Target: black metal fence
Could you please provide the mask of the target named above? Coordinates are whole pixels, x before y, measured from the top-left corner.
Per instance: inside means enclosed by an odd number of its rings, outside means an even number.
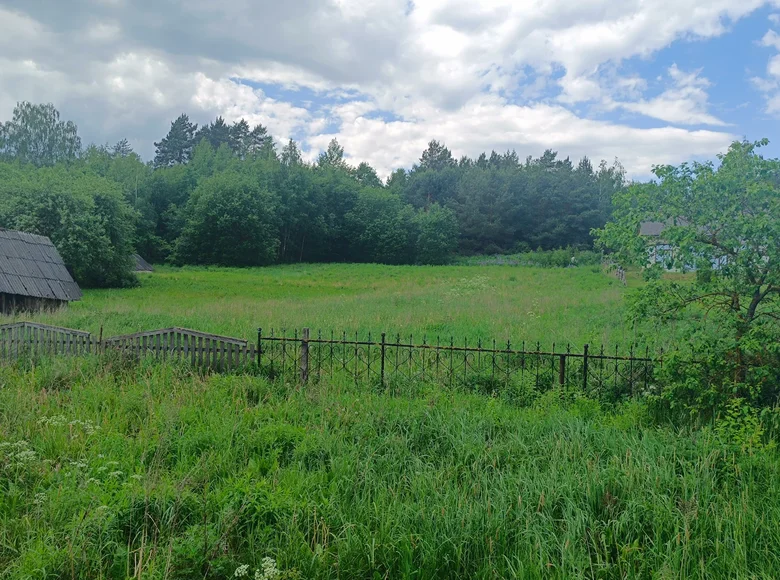
[[[269,378],[305,382],[340,376],[356,382],[373,382],[386,386],[400,380],[428,382],[450,386],[462,385],[489,392],[508,387],[525,388],[543,391],[556,387],[576,389],[590,396],[616,398],[638,394],[648,389],[652,382],[654,366],[662,360],[651,358],[647,348],[640,353],[632,346],[622,354],[618,348],[608,352],[603,345],[596,350],[585,344],[581,350],[553,345],[551,350],[543,350],[539,342],[533,345],[464,340],[456,342],[453,338],[415,341],[413,336],[406,337],[369,334],[365,336],[317,332],[311,335],[309,329],[264,333],[261,328],[258,332],[258,365]]]
[[[603,346],[595,349],[585,345],[578,350],[569,345],[543,350],[540,343],[514,345],[510,342],[440,339],[415,341],[413,336],[361,335],[310,333],[309,329],[264,333],[259,329],[256,346],[243,339],[209,334],[183,328],[168,328],[96,340],[87,332],[26,322],[0,326],[0,362],[44,356],[79,356],[113,351],[136,359],[149,356],[177,360],[216,370],[255,368],[270,379],[304,384],[333,378],[390,386],[407,380],[450,386],[463,386],[489,394],[508,388],[543,392],[555,387],[574,389],[589,396],[612,399],[640,394],[651,386],[655,364],[661,364],[662,357],[652,358],[646,349],[640,353],[632,346],[622,353],[618,348],[608,352]]]

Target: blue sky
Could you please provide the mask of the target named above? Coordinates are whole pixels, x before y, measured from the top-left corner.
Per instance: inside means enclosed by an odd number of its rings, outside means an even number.
[[[336,137],[354,164],[367,160],[382,174],[414,164],[430,139],[444,141],[457,156],[514,148],[522,158],[551,148],[566,156],[620,161],[632,177],[645,178],[654,164],[712,159],[735,138],[775,138],[780,107],[780,34],[780,0],[608,0],[415,0],[298,0],[282,3],[273,1],[143,0],[0,0],[0,120],[10,117],[16,101],[53,102],[65,118],[76,121],[84,141],[102,143],[128,138],[139,153],[149,159],[172,119],[184,111],[200,124],[221,115],[231,122],[241,118],[266,125],[280,144],[293,137],[311,160]],[[780,139],[765,150],[767,155],[780,156]]]

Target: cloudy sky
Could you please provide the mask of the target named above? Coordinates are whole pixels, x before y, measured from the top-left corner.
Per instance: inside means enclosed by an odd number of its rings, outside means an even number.
[[[279,142],[294,137],[311,159],[336,136],[353,163],[368,161],[384,175],[396,167],[411,167],[432,137],[445,142],[458,155],[515,148],[520,155],[538,155],[548,147],[575,158],[619,159],[633,176],[647,175],[652,164],[711,158],[736,138],[775,138],[780,116],[780,0],[232,0],[0,0],[0,120],[9,119],[16,101],[53,102],[65,118],[75,121],[85,142],[112,143],[124,137],[147,159],[154,154],[153,142],[166,134],[171,120],[184,111],[200,124],[218,116],[266,124]],[[780,137],[768,153],[780,156]]]

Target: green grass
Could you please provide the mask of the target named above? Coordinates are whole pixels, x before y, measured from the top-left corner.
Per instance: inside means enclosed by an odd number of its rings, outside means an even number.
[[[141,287],[127,290],[87,290],[83,300],[56,314],[36,315],[34,319],[98,333],[102,324],[105,336],[171,326],[179,326],[249,339],[256,336],[257,328],[308,328],[330,331],[399,333],[418,337],[494,338],[501,340],[523,341],[577,345],[590,344],[624,345],[636,338],[632,329],[624,323],[623,298],[626,291],[616,279],[601,272],[597,266],[564,269],[500,266],[397,267],[374,265],[303,265],[252,269],[158,268],[157,273],[141,275]]]
[[[84,359],[21,367],[0,367],[0,578],[230,578],[239,564],[257,565],[268,555],[292,578],[780,578],[780,463],[772,449],[743,452],[720,443],[708,430],[690,433],[643,426],[642,407],[634,404],[607,415],[595,403],[581,399],[565,409],[552,392],[530,409],[514,408],[494,399],[411,384],[392,395],[333,383],[302,391],[249,376],[196,376],[183,369],[150,362],[134,368],[111,360]]]

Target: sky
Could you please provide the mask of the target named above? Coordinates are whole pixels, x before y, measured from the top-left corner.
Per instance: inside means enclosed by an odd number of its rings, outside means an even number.
[[[251,124],[263,123],[280,144],[295,138],[310,161],[336,137],[351,164],[367,161],[384,177],[398,167],[411,168],[432,138],[445,143],[456,157],[514,149],[522,157],[552,149],[573,159],[619,160],[633,178],[649,176],[653,165],[713,159],[736,139],[774,139],[780,121],[780,0],[284,0],[0,0],[0,121],[9,119],[17,101],[52,102],[66,119],[76,122],[84,143],[112,144],[125,137],[145,160],[154,157],[154,142],[165,136],[173,119],[184,112],[201,125],[221,114],[229,123],[243,117]],[[780,157],[780,138],[764,154]]]

